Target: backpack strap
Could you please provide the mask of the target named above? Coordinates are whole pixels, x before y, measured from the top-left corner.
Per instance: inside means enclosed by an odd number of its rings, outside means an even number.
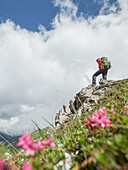
[[[103,61],[99,58],[97,61],[99,66],[99,69],[104,69],[103,65]]]

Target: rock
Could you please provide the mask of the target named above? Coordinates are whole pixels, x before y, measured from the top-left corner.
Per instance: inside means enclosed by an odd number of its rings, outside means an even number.
[[[99,87],[107,86],[105,87],[109,86],[107,87],[112,87],[113,86],[113,82],[115,81],[109,80],[100,79],[99,84],[100,86]]]
[[[60,112],[56,114],[55,121],[55,126],[58,126],[58,124],[62,124],[63,123],[67,120],[69,120],[70,116],[71,118],[72,113],[69,107],[68,107],[64,105],[63,104],[63,108],[62,108],[58,111]]]
[[[100,78],[99,85],[99,86],[94,85],[90,85],[84,88],[82,88],[80,92],[76,94],[76,96],[72,99],[69,102],[69,107],[68,107],[64,105],[63,106],[56,115],[55,120],[55,126],[58,126],[63,123],[67,121],[73,116],[74,112],[72,105],[73,105],[79,116],[81,115],[82,111],[86,112],[91,111],[96,104],[98,104],[98,100],[104,96],[104,94],[107,90],[115,85],[113,81],[109,80],[109,81],[101,79]]]

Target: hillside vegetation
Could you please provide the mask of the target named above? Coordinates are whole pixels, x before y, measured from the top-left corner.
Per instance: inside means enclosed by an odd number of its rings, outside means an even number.
[[[90,169],[103,170],[112,169],[123,170],[128,169],[128,79],[113,82],[115,85],[106,92],[103,98],[99,100],[97,106],[96,104],[90,112],[85,112],[83,108],[81,116],[78,116],[76,110],[72,105],[75,114],[72,117],[68,122],[64,123],[57,128],[56,128],[49,132],[52,134],[51,138],[48,132],[44,132],[37,126],[39,135],[35,141],[36,145],[34,145],[34,141],[31,139],[33,135],[31,137],[27,134],[19,140],[23,143],[18,144],[24,148],[24,152],[13,155],[11,159],[6,160],[6,162],[12,162],[11,168],[13,166],[18,169],[23,169],[28,166],[32,169],[39,170],[44,169],[48,170],[57,169],[71,169],[75,170],[84,169]]]
[[[6,152],[10,153],[11,154],[12,154],[10,150],[5,146],[1,143],[0,144],[0,157],[3,157]]]

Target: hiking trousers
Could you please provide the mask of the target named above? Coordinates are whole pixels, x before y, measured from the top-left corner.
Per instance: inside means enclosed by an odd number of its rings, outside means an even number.
[[[106,80],[107,80],[107,74],[108,70],[106,69],[100,69],[93,75],[92,80],[92,84],[96,84],[96,77],[101,74],[102,74],[102,78]]]

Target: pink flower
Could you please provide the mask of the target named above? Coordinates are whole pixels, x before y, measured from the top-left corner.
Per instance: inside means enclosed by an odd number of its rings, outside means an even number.
[[[91,116],[88,116],[88,118],[91,124],[92,122],[93,124],[92,118],[91,120]]]
[[[22,170],[33,170],[33,167],[30,163],[26,162],[23,164]]]
[[[44,146],[48,145],[47,146],[55,147],[55,145],[52,141],[52,135],[49,140],[40,141],[36,144],[34,144],[34,140],[32,139],[31,138],[29,134],[30,133],[27,133],[23,135],[23,136],[19,138],[19,143],[16,145],[19,147],[21,147],[21,145],[26,152],[26,156],[30,156],[28,155],[34,156],[35,152],[38,151],[43,151],[44,147]]]
[[[103,113],[105,115],[107,115],[107,109],[105,108],[100,108],[99,110],[100,114]]]
[[[34,156],[36,148],[34,144],[34,140],[32,139],[31,138],[29,134],[30,133],[26,133],[21,137],[19,139],[19,143],[16,145],[19,147],[21,147],[21,145],[26,152],[26,156],[30,156],[28,155]]]
[[[40,141],[42,142],[40,143],[44,146],[50,146],[54,148],[56,145],[51,141],[53,140],[52,135],[49,140]]]
[[[126,106],[127,110],[128,108],[128,103]]]
[[[43,151],[44,147],[41,142],[42,141],[38,141],[38,144],[35,144],[35,148],[40,151]]]
[[[19,138],[19,143],[16,145],[19,147],[21,147],[25,145],[26,143],[30,138],[29,133],[24,133],[26,134],[22,135],[23,136]]]
[[[30,145],[27,149],[26,147],[26,154],[25,152],[26,156],[32,155],[30,156],[34,156],[35,152],[35,147],[34,149],[33,144],[30,148]]]
[[[98,125],[102,127],[108,127],[108,126],[111,122],[111,121],[106,114],[107,113],[103,114],[105,115],[99,114],[96,115],[96,113],[94,117],[93,115],[93,123],[94,121],[93,126],[98,126]]]
[[[85,119],[86,124],[89,130],[90,129],[91,129],[90,123]]]
[[[22,135],[23,136],[19,138],[19,143],[16,145],[19,147],[26,145],[27,142],[30,141],[32,142],[32,138],[31,140],[29,133],[24,133],[26,134]]]
[[[12,164],[11,162],[8,163],[3,161],[3,158],[1,158],[0,161],[0,170],[9,170],[11,167],[8,166],[12,166]],[[15,167],[12,167],[12,169],[13,170],[19,170]]]
[[[5,162],[4,161],[1,169],[4,170],[9,170],[8,164]]]
[[[94,126],[93,127],[101,126],[102,127],[109,127],[109,125],[111,122],[111,121],[108,117],[106,108],[102,108],[98,110],[96,111],[98,112],[93,113],[92,117],[92,119],[89,115],[88,118],[90,122],[90,123],[86,120],[85,121],[88,128],[91,129],[91,126],[90,125]]]
[[[3,164],[3,158],[1,158],[0,161],[0,170],[2,168]]]

